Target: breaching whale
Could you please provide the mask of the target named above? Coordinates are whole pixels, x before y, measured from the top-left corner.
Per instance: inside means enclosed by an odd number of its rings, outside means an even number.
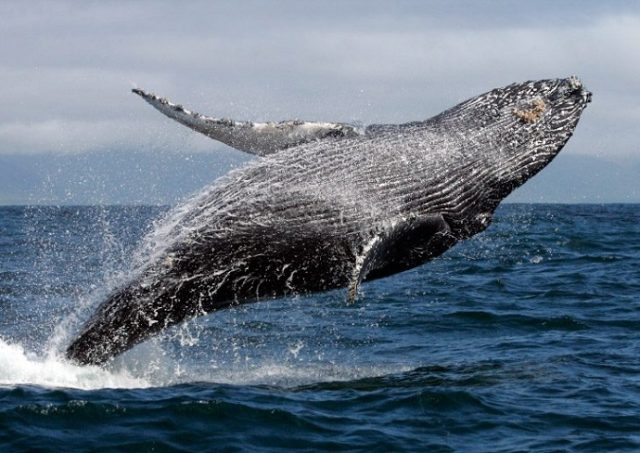
[[[486,229],[500,201],[548,164],[570,138],[591,95],[576,77],[517,83],[474,97],[425,121],[394,125],[375,125],[361,128],[341,123],[314,123],[295,121],[256,123],[206,117],[141,90],[133,90],[163,113],[193,129],[239,149],[262,156],[212,184],[167,216],[146,241],[149,248],[127,283],[111,292],[66,351],[68,359],[85,364],[101,364],[166,328],[184,320],[230,306],[288,295],[346,288],[349,300],[354,298],[361,282],[388,276],[420,265],[438,256],[458,242]]]

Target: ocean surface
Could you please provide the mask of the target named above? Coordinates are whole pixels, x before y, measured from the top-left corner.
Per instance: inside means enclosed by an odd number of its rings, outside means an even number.
[[[356,304],[347,304],[345,291],[268,301],[211,314],[178,327],[125,353],[106,368],[75,366],[62,360],[62,352],[89,314],[127,271],[136,246],[166,207],[0,207],[0,450],[234,451],[329,450],[372,451],[640,451],[640,205],[502,205],[488,230],[417,269],[364,285]]]

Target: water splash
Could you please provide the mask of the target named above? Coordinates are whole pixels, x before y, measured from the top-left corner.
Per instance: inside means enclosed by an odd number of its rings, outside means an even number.
[[[24,349],[22,345],[0,339],[0,386],[11,386],[32,385],[51,388],[59,387],[92,390],[107,388],[126,389],[162,387],[195,382],[238,385],[268,385],[284,387],[292,387],[320,382],[343,381],[372,377],[412,370],[410,366],[363,364],[359,365],[331,362],[277,361],[250,362],[233,364],[223,363],[212,363],[197,365],[175,360],[159,347],[158,342],[151,342],[114,361],[107,368],[74,365],[55,352],[50,352],[43,357]]]
[[[343,381],[398,371],[398,366],[361,364],[353,357],[341,357],[345,352],[338,339],[317,324],[320,307],[343,306],[342,294],[336,303],[330,294],[314,300],[265,303],[261,307],[220,313],[213,319],[185,323],[119,357],[105,368],[79,367],[64,359],[64,350],[93,309],[139,265],[150,258],[134,248],[140,237],[151,249],[155,238],[160,250],[175,232],[166,231],[167,236],[157,237],[166,216],[181,216],[180,209],[169,211],[159,208],[95,207],[88,208],[63,207],[59,208],[31,208],[13,213],[18,224],[29,226],[20,233],[31,255],[15,264],[21,278],[14,283],[22,291],[9,302],[19,308],[21,317],[12,318],[9,311],[4,311],[6,326],[0,339],[0,386],[34,385],[44,387],[63,387],[85,389],[159,387],[196,382],[289,386],[330,381]],[[293,335],[283,326],[295,325],[305,335]],[[16,258],[24,245],[15,245]]]
[[[0,339],[0,386],[35,385],[46,387],[69,387],[89,390],[103,388],[142,388],[149,387],[150,383],[144,379],[133,377],[125,370],[112,371],[93,366],[77,366],[63,360],[59,357],[54,355],[48,355],[44,358],[28,352],[19,344],[13,344]]]

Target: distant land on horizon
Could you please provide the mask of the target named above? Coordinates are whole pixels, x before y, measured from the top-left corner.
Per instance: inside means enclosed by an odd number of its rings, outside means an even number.
[[[105,151],[77,154],[0,154],[0,205],[24,205],[29,204],[52,205],[136,204],[155,205],[172,205],[250,159],[243,154],[226,147],[209,152],[193,153],[188,155],[170,152],[132,151]],[[559,155],[550,165],[507,198],[505,202],[530,203],[640,203],[640,158],[608,160],[600,157],[568,153]]]

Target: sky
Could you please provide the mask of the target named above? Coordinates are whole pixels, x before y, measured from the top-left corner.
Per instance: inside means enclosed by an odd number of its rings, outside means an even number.
[[[467,98],[516,81],[577,75],[594,94],[574,136],[562,152],[565,163],[552,181],[520,195],[517,201],[563,201],[563,193],[581,194],[579,186],[562,190],[563,178],[599,187],[581,201],[640,201],[640,181],[634,186],[635,175],[640,176],[640,150],[637,146],[640,111],[640,1],[539,1],[531,2],[493,1],[404,1],[143,2],[0,2],[0,179],[0,203],[45,202],[79,203],[100,201],[169,203],[247,160],[240,153],[168,120],[130,92],[132,87],[142,87],[204,114],[250,120],[308,119],[367,123],[394,123],[425,119]],[[158,196],[145,198],[146,170],[176,174]],[[121,177],[134,166],[139,179],[127,190],[128,178]],[[209,170],[180,164],[194,158]],[[85,168],[82,185],[69,181]],[[157,170],[165,162],[170,168]]]

